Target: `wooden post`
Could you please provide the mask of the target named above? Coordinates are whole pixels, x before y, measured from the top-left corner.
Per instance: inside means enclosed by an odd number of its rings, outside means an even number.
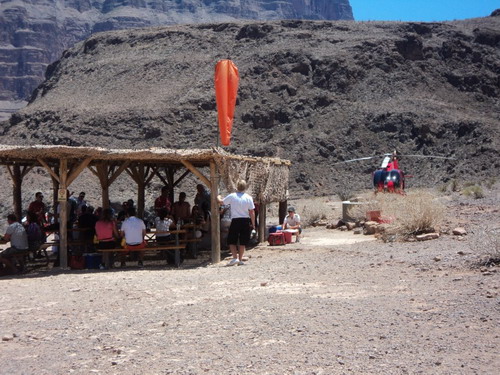
[[[173,167],[167,167],[166,170],[167,179],[168,183],[169,191],[169,199],[172,205],[173,205],[175,197],[174,190],[174,182],[176,169]]]
[[[219,184],[219,178],[215,162],[211,160],[210,164],[211,208],[211,258],[213,263],[219,263],[221,260],[220,228],[220,215],[219,204],[217,198],[219,192],[218,188]]]
[[[103,162],[96,165],[95,169],[89,165],[88,168],[93,174],[97,176],[100,182],[101,187],[102,203],[102,208],[109,208],[109,187],[116,179],[129,165],[132,161],[125,161],[116,171],[114,166],[111,166]]]
[[[144,217],[145,199],[145,171],[144,164],[143,166],[142,164],[138,166],[139,177],[137,181],[136,181],[138,186],[137,205],[137,217],[142,219]]]
[[[279,203],[279,224],[280,226],[283,222],[287,214],[287,200],[284,201],[280,202]]]
[[[20,164],[15,164],[11,167],[7,165],[6,167],[9,174],[12,180],[13,186],[13,205],[14,213],[20,223],[22,220],[22,182],[25,176],[33,167],[25,165],[22,170]]]
[[[64,269],[68,268],[68,246],[67,229],[68,218],[67,201],[68,197],[66,195],[66,201],[58,201],[61,206],[59,218],[59,230],[60,242],[59,247],[60,263],[60,267]],[[68,171],[67,166],[67,159],[61,159],[60,161],[59,180],[60,184],[59,189],[67,191],[67,175]]]
[[[258,241],[261,243],[266,241],[265,235],[266,223],[266,214],[267,208],[266,210],[267,205],[265,203],[261,203],[259,206],[259,212],[258,219],[259,217],[258,237]]]
[[[14,164],[13,169],[14,180],[13,178],[14,185],[13,186],[14,212],[16,215],[18,221],[21,222],[22,220],[22,193],[21,189],[22,181],[20,166]]]

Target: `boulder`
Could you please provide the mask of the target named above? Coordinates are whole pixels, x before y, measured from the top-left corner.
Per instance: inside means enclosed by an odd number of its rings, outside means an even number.
[[[366,221],[364,227],[364,231],[363,231],[365,235],[374,235],[376,232],[377,234],[379,224],[377,222],[373,221]]]
[[[354,229],[356,226],[357,225],[353,222],[348,222],[345,224],[347,228],[349,231]]]

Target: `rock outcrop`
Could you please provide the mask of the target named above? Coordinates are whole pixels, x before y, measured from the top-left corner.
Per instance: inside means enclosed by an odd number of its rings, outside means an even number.
[[[0,111],[8,112],[21,106],[11,102],[27,100],[33,91],[43,79],[46,66],[59,58],[63,51],[96,32],[163,25],[225,21],[241,19],[275,20],[280,19],[312,19],[321,20],[352,19],[352,11],[348,0],[242,0],[238,1],[222,0],[95,0],[73,0],[69,1],[57,0],[29,1],[25,0],[1,1],[0,19]]]
[[[34,94],[32,103],[3,124],[2,141],[18,144],[57,144],[114,147],[211,147],[217,144],[217,124],[213,83],[214,64],[218,59],[230,56],[238,66],[241,78],[230,152],[287,158],[293,162],[290,179],[290,190],[294,197],[303,194],[331,194],[340,186],[356,189],[371,187],[370,172],[379,165],[380,160],[338,165],[339,161],[398,150],[400,154],[439,155],[454,156],[456,160],[402,159],[402,168],[416,177],[408,181],[409,188],[419,185],[429,187],[447,180],[469,181],[498,175],[500,171],[500,135],[498,131],[500,51],[498,47],[476,41],[476,34],[482,30],[500,30],[500,16],[444,23],[311,21],[235,22],[116,31],[97,34],[64,53],[62,59],[48,68],[48,78]]]

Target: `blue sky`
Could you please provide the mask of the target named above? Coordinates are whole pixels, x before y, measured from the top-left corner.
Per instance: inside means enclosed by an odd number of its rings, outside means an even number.
[[[500,0],[349,0],[354,14],[355,21],[377,20],[396,21],[425,21],[423,22],[457,20],[461,19],[490,16],[491,12],[500,7]]]

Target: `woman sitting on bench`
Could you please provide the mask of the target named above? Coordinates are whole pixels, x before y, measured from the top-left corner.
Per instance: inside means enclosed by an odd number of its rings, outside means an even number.
[[[107,208],[102,211],[101,218],[96,222],[95,227],[96,235],[98,242],[95,246],[99,249],[113,249],[117,247],[116,239],[118,239],[119,235],[116,227],[116,223],[113,217],[112,209]],[[103,258],[104,265],[100,265],[102,266],[112,264],[109,258],[111,253],[104,253],[104,260]]]

